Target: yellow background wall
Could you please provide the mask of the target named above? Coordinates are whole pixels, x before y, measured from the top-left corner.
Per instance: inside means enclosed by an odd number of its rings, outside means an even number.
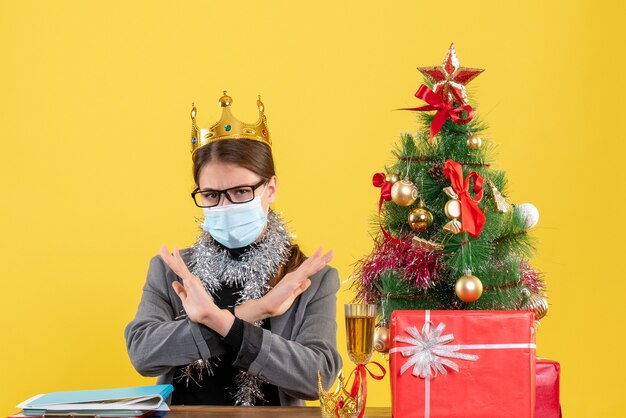
[[[189,111],[192,100],[197,103],[201,125],[212,123],[220,115],[216,102],[224,88],[234,97],[234,112],[245,121],[256,118],[255,96],[262,93],[275,144],[280,186],[276,208],[284,212],[301,245],[310,253],[318,244],[336,249],[334,264],[346,280],[353,262],[371,250],[368,221],[375,212],[378,192],[370,183],[371,175],[391,161],[390,151],[400,132],[416,130],[414,114],[391,110],[421,104],[413,95],[422,80],[415,67],[440,64],[452,40],[463,65],[488,69],[470,85],[481,117],[491,125],[487,136],[498,143],[498,165],[509,172],[511,201],[535,203],[542,215],[535,233],[541,243],[534,265],[546,272],[552,304],[538,336],[538,353],[562,362],[562,401],[566,417],[623,417],[624,334],[623,181],[624,39],[624,6],[613,2],[551,1],[434,1],[198,2],[146,1],[59,2],[4,0],[0,1],[0,240],[2,295],[0,322],[0,415],[15,412],[14,405],[33,394],[49,391],[146,384],[154,381],[138,377],[127,359],[122,332],[136,309],[149,261],[161,244],[186,246],[192,243],[198,230],[193,218],[202,215],[190,201]],[[389,380],[370,385],[370,405],[390,405]],[[345,359],[343,316],[339,313],[339,343]],[[340,303],[352,298],[345,283]]]

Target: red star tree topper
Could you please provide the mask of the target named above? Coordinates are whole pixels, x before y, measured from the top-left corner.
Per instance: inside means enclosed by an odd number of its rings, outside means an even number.
[[[485,70],[479,69],[461,67],[452,43],[443,62],[440,66],[428,67],[418,67],[418,70],[428,78],[433,84],[433,91],[446,102],[456,102],[463,105],[468,104],[465,86],[468,83]]]

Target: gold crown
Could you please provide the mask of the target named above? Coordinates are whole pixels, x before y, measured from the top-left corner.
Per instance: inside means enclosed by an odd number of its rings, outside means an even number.
[[[322,418],[352,418],[359,412],[358,409],[359,399],[352,397],[348,391],[344,387],[344,379],[342,371],[339,373],[337,387],[333,392],[324,390],[322,383],[321,373],[318,370],[318,389],[320,400],[320,405]],[[360,398],[361,392],[356,396]]]
[[[208,128],[198,128],[196,124],[196,118],[197,110],[193,103],[191,112],[192,126],[191,137],[192,155],[198,149],[206,144],[220,140],[229,139],[248,139],[262,142],[271,147],[271,141],[266,118],[264,114],[264,106],[259,95],[256,103],[259,111],[259,118],[256,123],[250,124],[242,122],[233,116],[230,109],[233,99],[225,93],[219,100],[219,104],[222,109],[222,116],[215,124]]]

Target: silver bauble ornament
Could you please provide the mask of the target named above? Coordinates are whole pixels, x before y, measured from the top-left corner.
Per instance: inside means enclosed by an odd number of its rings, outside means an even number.
[[[537,225],[539,218],[539,212],[535,205],[531,203],[526,203],[522,204],[515,205],[515,210],[522,214],[526,221],[526,228],[530,229]]]

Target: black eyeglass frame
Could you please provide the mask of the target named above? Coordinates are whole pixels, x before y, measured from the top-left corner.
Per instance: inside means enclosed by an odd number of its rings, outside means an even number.
[[[226,197],[231,204],[240,204],[247,203],[255,199],[255,191],[261,186],[270,180],[264,179],[263,178],[260,182],[252,186],[248,185],[241,185],[226,189],[222,190],[215,190],[213,189],[201,190],[197,187],[191,194],[192,199],[197,207],[204,208],[209,208],[218,206],[222,200],[222,194]],[[228,193],[230,191],[239,189],[249,187],[252,189],[252,198],[244,202],[234,202],[231,198]],[[218,193],[218,200],[216,204],[211,206],[205,206],[199,205],[196,199],[196,195],[202,193],[207,193],[209,192]]]

